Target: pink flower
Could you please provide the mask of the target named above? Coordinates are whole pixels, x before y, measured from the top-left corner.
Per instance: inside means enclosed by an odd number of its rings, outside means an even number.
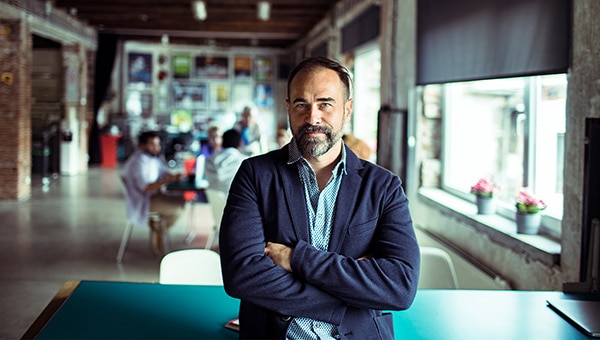
[[[475,185],[471,186],[471,193],[475,194],[476,196],[485,197],[493,197],[494,192],[497,188],[497,187],[490,178],[482,178],[478,180],[478,181]]]
[[[527,188],[523,188],[516,197],[516,207],[518,212],[525,213],[533,214],[545,209],[547,206],[545,202],[541,199],[536,198],[531,192],[529,192]]]

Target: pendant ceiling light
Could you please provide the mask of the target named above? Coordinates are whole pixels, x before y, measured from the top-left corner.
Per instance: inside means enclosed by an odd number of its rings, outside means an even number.
[[[264,21],[268,21],[270,17],[270,3],[267,1],[259,1],[257,4],[257,16],[259,20]]]
[[[204,1],[193,1],[192,3],[192,7],[195,19],[197,20],[204,21],[207,17],[206,6]]]

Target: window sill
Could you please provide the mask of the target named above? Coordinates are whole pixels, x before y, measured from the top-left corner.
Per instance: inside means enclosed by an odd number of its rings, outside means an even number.
[[[515,222],[499,215],[477,215],[475,205],[439,189],[431,188],[420,188],[418,195],[419,199],[424,203],[438,209],[444,213],[457,219],[461,222],[487,235],[491,241],[525,255],[546,265],[551,266],[560,264],[561,243],[543,235],[526,235],[517,233]]]

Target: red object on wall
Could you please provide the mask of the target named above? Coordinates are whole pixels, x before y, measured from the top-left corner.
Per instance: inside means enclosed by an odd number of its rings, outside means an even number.
[[[118,152],[117,154],[118,146],[118,141],[121,137],[121,135],[105,134],[100,135],[102,163],[101,164],[102,167],[113,168],[117,168]]]

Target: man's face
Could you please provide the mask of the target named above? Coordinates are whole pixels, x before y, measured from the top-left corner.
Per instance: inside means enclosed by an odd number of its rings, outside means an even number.
[[[211,146],[213,149],[217,149],[221,147],[222,143],[222,135],[220,130],[217,130],[213,129],[209,131],[208,136],[208,141]]]
[[[250,109],[246,109],[242,112],[241,117],[241,121],[243,126],[245,127],[249,127],[252,123],[253,118],[253,114],[251,110]]]
[[[349,121],[352,108],[352,100],[345,100],[343,84],[335,72],[326,68],[318,68],[314,70],[303,70],[295,76],[290,85],[290,97],[286,100],[291,130],[300,150],[304,156],[317,157],[326,153],[335,145],[340,142],[343,132],[344,124]]]
[[[155,137],[153,138],[149,138],[146,143],[142,145],[142,150],[146,152],[155,157],[159,155],[161,150],[160,138],[159,137]]]

